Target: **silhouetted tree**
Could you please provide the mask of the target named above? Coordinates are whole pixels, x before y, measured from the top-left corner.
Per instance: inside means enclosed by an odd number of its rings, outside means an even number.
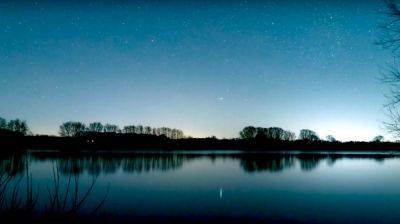
[[[59,131],[60,136],[67,137],[71,137],[73,136],[73,132],[72,125],[73,122],[66,122],[61,125],[60,124]]]
[[[108,124],[104,125],[104,132],[115,133],[121,132],[120,131],[120,130],[118,126],[116,125],[111,124]]]
[[[268,140],[284,141],[288,141],[295,140],[295,133],[291,132],[292,131],[287,131],[279,127],[272,127],[268,128],[258,127],[248,126],[244,128],[243,129],[239,134],[242,139],[250,139],[254,138]]]
[[[287,141],[294,141],[296,138],[296,134],[294,132],[288,131],[284,131],[282,136],[282,140]]]
[[[124,133],[129,134],[133,134],[137,133],[134,131],[136,130],[134,125],[127,125],[129,126],[124,126],[123,130],[121,131]]]
[[[372,142],[382,142],[384,139],[385,138],[381,135],[377,135],[379,136],[375,136],[372,140]]]
[[[182,131],[178,129],[173,129],[165,127],[159,128],[152,128],[148,126],[144,126],[140,125],[136,126],[132,125],[128,125],[123,128],[123,133],[137,134],[154,135],[164,135],[169,138],[176,139],[184,138],[184,136],[183,131]]]
[[[130,125],[124,126],[122,132],[117,125],[109,124],[105,124],[104,126],[99,122],[90,123],[88,128],[86,128],[85,124],[78,122],[73,122],[69,121],[71,122],[66,122],[61,125],[59,132],[61,136],[77,136],[86,132],[92,132],[121,133],[131,134],[150,135],[164,135],[169,138],[176,139],[184,138],[184,134],[182,130],[177,129],[173,129],[165,127],[157,128],[152,128],[148,126],[136,125]]]
[[[143,130],[144,130],[144,134],[150,135],[151,133],[152,135],[152,128],[148,126],[145,126]]]
[[[266,129],[267,137],[268,139],[277,140],[281,140],[283,139],[283,135],[284,131],[282,128],[278,127],[271,127]]]
[[[23,121],[19,119],[14,119],[16,120],[10,120],[7,124],[7,129],[11,131],[20,133],[24,135],[27,135],[29,131],[28,125],[27,125],[26,121]]]
[[[88,131],[93,132],[102,132],[104,127],[100,122],[92,122],[94,123],[90,123],[88,129]]]
[[[184,138],[185,136],[182,130],[178,130],[178,138]]]
[[[299,138],[299,139],[303,140],[312,141],[316,141],[320,140],[316,132],[313,131],[308,129],[303,129],[300,131]]]
[[[244,139],[248,139],[255,138],[255,137],[257,133],[257,131],[255,127],[251,126],[246,126],[248,127],[243,128],[243,130],[239,132],[240,138]]]
[[[164,127],[161,127],[159,133],[160,131],[160,135],[164,135],[164,136],[168,137],[168,128]]]
[[[142,125],[138,125],[137,127],[136,125],[136,134],[143,134],[143,126]]]
[[[87,130],[86,125],[80,122],[74,122],[70,121],[62,124],[59,128],[59,132],[60,136],[66,137],[70,137],[77,136],[81,135]]]
[[[268,134],[268,129],[266,128],[260,127],[256,127],[256,131],[255,138],[258,139],[268,139],[269,133]]]
[[[394,0],[386,0],[388,22],[381,26],[381,34],[377,43],[379,45],[386,49],[390,50],[392,54],[393,58],[393,65],[388,65],[385,70],[382,74],[382,82],[390,86],[390,93],[386,95],[389,101],[386,107],[388,109],[389,119],[391,121],[385,123],[389,132],[393,134],[398,137],[400,137],[400,112],[398,107],[400,102],[400,69],[397,58],[400,56],[399,52],[400,48],[400,10]]]
[[[184,135],[182,131],[178,129],[172,129],[171,132],[171,137],[169,138],[175,139],[179,139],[184,137]]]
[[[334,138],[335,137],[331,135],[327,135],[326,138],[327,141],[332,142],[336,142],[338,141]]]
[[[7,129],[7,123],[6,119],[0,117],[0,129]]]

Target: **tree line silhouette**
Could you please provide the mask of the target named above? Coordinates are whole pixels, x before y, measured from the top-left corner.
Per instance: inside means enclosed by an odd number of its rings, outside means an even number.
[[[379,150],[391,150],[400,151],[400,144],[393,142],[384,142],[383,136],[377,136],[368,142],[341,142],[336,140],[334,136],[329,135],[323,140],[315,131],[307,129],[302,129],[297,136],[294,132],[278,127],[260,127],[248,126],[243,128],[239,133],[239,138],[221,139],[214,137],[198,138],[194,138],[184,135],[183,131],[178,129],[165,127],[157,128],[140,125],[127,125],[122,128],[114,124],[103,124],[99,122],[94,122],[87,124],[80,122],[70,121],[62,123],[59,127],[59,136],[37,135],[33,135],[26,122],[20,119],[8,120],[0,117],[0,145],[5,151],[25,149],[45,149],[54,148],[60,150],[76,151],[85,150],[102,150],[106,149],[115,150],[134,150],[138,149],[143,150],[202,150],[206,149],[219,150],[235,149],[242,150],[259,150],[263,151],[274,150],[327,150],[326,147],[330,150],[377,150],[376,147],[379,146]]]
[[[26,121],[18,119],[11,120],[7,121],[6,119],[0,117],[0,133],[5,132],[12,132],[24,135],[30,134],[30,131]]]
[[[62,124],[59,128],[59,132],[60,136],[65,137],[72,137],[83,136],[88,133],[94,134],[97,133],[112,133],[119,134],[117,133],[129,134],[150,135],[161,136],[163,135],[169,138],[174,139],[180,139],[185,137],[183,131],[178,129],[165,127],[157,128],[152,127],[148,126],[137,125],[137,126],[133,125],[129,125],[125,126],[121,130],[117,125],[111,124],[107,124],[103,125],[102,123],[98,122],[94,122],[87,125],[81,122],[76,122],[70,121]]]
[[[291,131],[285,130],[279,127],[268,127],[270,128],[258,127],[248,126],[239,131],[239,136],[243,139],[255,139],[262,140],[285,141],[293,141],[297,139],[295,133]],[[322,141],[318,135],[315,131],[307,129],[301,129],[299,135],[298,140],[309,141]],[[326,141],[333,142],[338,142],[331,134],[326,137]],[[383,141],[383,137],[379,140]]]
[[[140,125],[125,125],[122,129],[117,125],[108,123],[104,124],[100,122],[93,122],[86,125],[85,123],[77,121],[69,121],[62,123],[59,127],[59,135],[62,137],[80,137],[90,135],[94,135],[102,133],[115,134],[130,134],[145,135],[164,136],[171,139],[176,139],[191,138],[184,135],[183,131],[175,128],[163,127],[158,128]],[[296,140],[311,141],[323,141],[315,131],[307,129],[300,130],[298,138],[294,132],[280,128],[282,127],[269,127],[267,128],[263,127],[245,126],[239,133],[239,138],[244,139],[271,140],[276,141],[292,141]],[[12,133],[23,135],[30,135],[32,134],[25,120],[15,119],[7,121],[6,119],[0,117],[0,135]],[[384,141],[384,137],[381,135],[377,135],[370,141],[375,142],[380,142]],[[335,137],[331,135],[327,135],[324,141],[333,142],[338,142]]]

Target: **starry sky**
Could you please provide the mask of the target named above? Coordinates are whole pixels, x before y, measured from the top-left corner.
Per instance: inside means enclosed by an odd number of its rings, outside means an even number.
[[[1,1],[0,9],[0,116],[8,119],[21,118],[26,120],[35,134],[57,134],[60,123],[71,120],[108,122],[120,125],[140,124],[158,127],[167,126],[181,129],[188,135],[199,137],[214,135],[218,137],[237,137],[241,128],[248,125],[268,127],[277,126],[297,132],[303,128],[313,129],[322,137],[331,134],[340,140],[370,140],[376,135],[386,133],[382,123],[386,118],[383,105],[386,101],[384,96],[385,88],[377,79],[383,66],[391,60],[390,54],[374,44],[379,32],[378,26],[386,20],[384,13],[385,5],[380,1],[311,1],[220,1],[101,1],[13,2]]]

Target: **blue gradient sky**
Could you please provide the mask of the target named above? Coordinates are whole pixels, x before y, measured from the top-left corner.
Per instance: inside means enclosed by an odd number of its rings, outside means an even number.
[[[385,87],[378,81],[379,67],[390,61],[389,54],[373,44],[379,32],[377,28],[384,20],[384,5],[379,1],[270,1],[254,2],[236,1],[120,2],[50,3],[41,1],[34,3],[0,3],[0,116],[9,119],[16,117],[26,119],[34,133],[56,134],[60,123],[69,120],[112,122],[119,125],[136,124],[176,127],[193,136],[236,137],[243,126],[278,126],[298,132],[302,127],[316,130],[323,137],[330,133],[341,140],[369,140],[376,135],[385,133],[382,123],[386,118],[383,108]]]

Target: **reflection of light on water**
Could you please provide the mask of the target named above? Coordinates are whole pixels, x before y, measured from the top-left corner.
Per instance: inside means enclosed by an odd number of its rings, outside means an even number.
[[[219,195],[220,198],[222,198],[222,194],[223,194],[222,188],[220,188]]]

